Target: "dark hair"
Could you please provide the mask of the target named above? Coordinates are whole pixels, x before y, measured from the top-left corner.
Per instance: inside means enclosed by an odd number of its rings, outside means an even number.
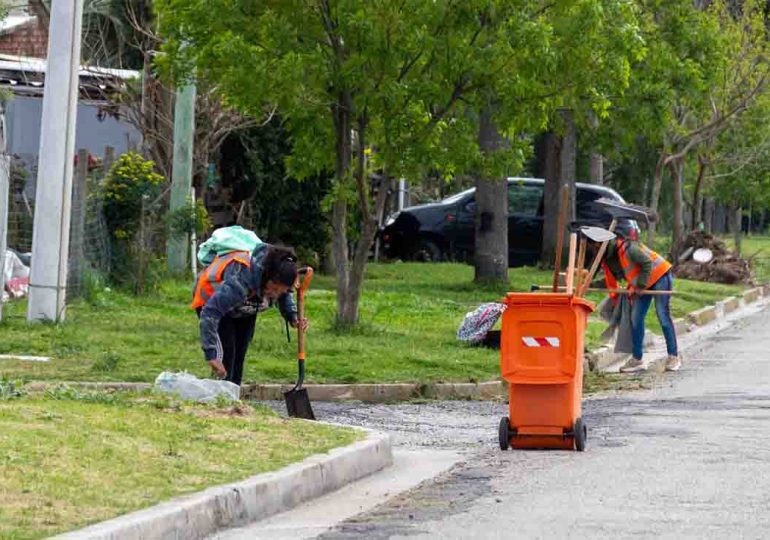
[[[277,246],[269,246],[262,264],[263,268],[262,275],[262,284],[271,281],[288,286],[294,285],[298,274],[297,265],[297,256],[292,248]]]

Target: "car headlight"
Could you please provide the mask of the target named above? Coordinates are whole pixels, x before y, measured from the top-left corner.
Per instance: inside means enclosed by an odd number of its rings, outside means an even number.
[[[400,212],[396,212],[392,214],[386,219],[385,224],[386,227],[392,225],[396,220],[400,214]]]

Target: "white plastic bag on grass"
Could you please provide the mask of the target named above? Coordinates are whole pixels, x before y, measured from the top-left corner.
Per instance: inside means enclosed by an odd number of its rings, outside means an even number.
[[[200,379],[186,372],[179,373],[163,372],[155,379],[155,388],[161,392],[179,395],[182,399],[203,402],[208,402],[216,399],[220,396],[233,402],[240,398],[240,387],[230,381],[206,379]]]

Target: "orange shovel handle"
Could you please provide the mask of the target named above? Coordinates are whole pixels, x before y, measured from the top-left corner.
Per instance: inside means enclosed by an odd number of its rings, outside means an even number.
[[[298,294],[304,295],[304,293],[309,287],[310,282],[314,273],[313,268],[308,266],[303,268],[299,269],[298,274],[303,274],[304,272],[304,277],[298,289]]]
[[[304,318],[304,295],[309,286],[313,273],[313,268],[308,266],[300,269],[298,273],[303,274],[304,272],[304,277],[300,285],[297,289],[298,327],[298,359],[302,364],[305,359],[305,335],[302,326],[302,321]]]

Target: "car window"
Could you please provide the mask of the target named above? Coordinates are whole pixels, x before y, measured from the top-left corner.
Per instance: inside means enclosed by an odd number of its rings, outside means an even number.
[[[532,217],[536,217],[540,211],[543,195],[543,186],[538,185],[534,185],[511,183],[508,188],[508,214],[522,215]]]
[[[440,202],[447,204],[451,204],[455,203],[459,201],[469,194],[473,192],[475,188],[471,188],[461,192],[447,197]]]

